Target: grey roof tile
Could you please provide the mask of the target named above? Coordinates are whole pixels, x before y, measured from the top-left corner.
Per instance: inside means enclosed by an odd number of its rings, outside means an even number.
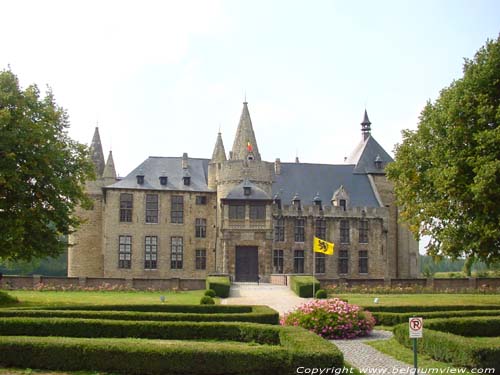
[[[393,161],[392,157],[388,154],[376,140],[371,135],[365,140],[360,142],[351,156],[347,159],[347,163],[352,164],[356,164],[353,173],[358,174],[368,173],[383,174],[385,166],[389,163]],[[374,162],[377,158],[381,158],[383,169],[376,169]]]
[[[271,198],[264,190],[260,188],[256,185],[246,180],[231,190],[223,199],[230,200],[271,200]],[[250,187],[250,195],[244,195],[244,187]]]

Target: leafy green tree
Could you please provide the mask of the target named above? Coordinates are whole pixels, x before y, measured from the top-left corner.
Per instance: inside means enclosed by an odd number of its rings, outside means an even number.
[[[20,260],[29,261],[33,258],[54,257],[63,252],[67,245],[64,237],[80,224],[80,220],[72,214],[78,205],[89,208],[91,203],[84,191],[84,181],[94,177],[93,166],[88,157],[87,147],[70,139],[66,130],[69,125],[67,113],[57,105],[50,89],[43,98],[35,84],[22,91],[16,76],[9,70],[0,71],[0,258],[7,260]]]
[[[416,236],[425,235],[432,236],[426,251],[432,256],[440,255],[471,257],[491,263],[499,260],[500,252],[500,41],[500,37],[495,40],[489,40],[476,54],[473,60],[465,60],[462,78],[455,81],[448,87],[442,90],[436,102],[428,102],[421,114],[418,129],[414,131],[403,130],[403,142],[395,147],[395,163],[387,167],[388,177],[394,182],[397,199],[402,211],[402,216]]]

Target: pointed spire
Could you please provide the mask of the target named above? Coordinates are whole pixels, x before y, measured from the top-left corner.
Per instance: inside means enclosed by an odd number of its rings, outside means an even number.
[[[221,132],[219,130],[211,161],[212,162],[222,162],[227,160],[222,138],[221,136]]]
[[[246,100],[243,104],[243,108],[238,127],[236,133],[233,145],[231,159],[236,160],[255,160],[260,161],[261,157],[258,148],[249,112]]]
[[[104,160],[104,156],[101,142],[98,127],[96,127],[90,148],[90,155],[91,159],[94,164],[97,177],[101,177],[103,173],[105,165]]]
[[[110,151],[108,157],[102,176],[103,178],[107,178],[116,179],[116,177],[117,177],[113,158],[112,153],[112,151]]]
[[[371,123],[368,117],[366,109],[365,108],[363,122],[361,123],[362,127],[362,132],[363,140],[365,140],[370,136],[371,130]]]

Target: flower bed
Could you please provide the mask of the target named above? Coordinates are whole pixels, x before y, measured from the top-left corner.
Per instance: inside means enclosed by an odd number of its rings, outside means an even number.
[[[324,300],[314,300],[302,305],[295,310],[284,315],[280,322],[282,325],[295,326],[300,326],[327,339],[349,339],[368,335],[375,324],[375,320],[370,312],[364,310],[360,307],[356,305],[350,304],[337,298]]]

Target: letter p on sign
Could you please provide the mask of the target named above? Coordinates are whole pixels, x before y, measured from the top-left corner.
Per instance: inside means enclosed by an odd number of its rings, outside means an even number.
[[[412,338],[422,338],[423,336],[423,318],[417,317],[411,317],[413,318],[409,318],[409,337]]]

